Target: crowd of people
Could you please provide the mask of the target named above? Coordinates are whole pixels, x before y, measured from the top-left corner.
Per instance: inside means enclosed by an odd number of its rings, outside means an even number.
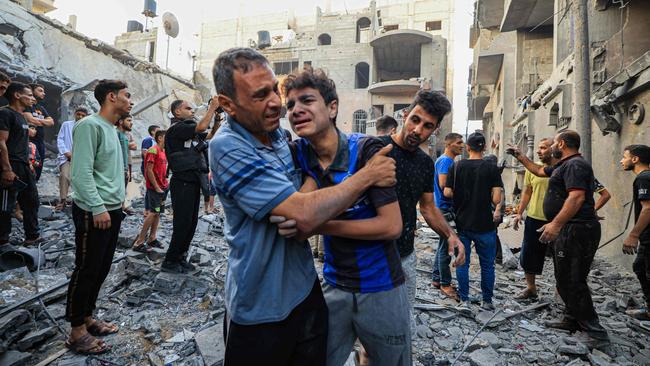
[[[161,270],[191,276],[196,270],[186,257],[197,225],[202,197],[207,214],[216,194],[225,215],[224,234],[230,248],[225,286],[226,315],[224,321],[225,364],[343,365],[358,341],[360,364],[412,365],[411,339],[415,330],[416,258],[414,242],[418,213],[440,238],[433,265],[432,285],[459,304],[459,311],[471,311],[472,303],[480,303],[483,310],[494,311],[495,265],[502,251],[497,231],[505,213],[505,190],[496,156],[485,155],[486,138],[478,132],[465,137],[453,132],[444,137],[445,151],[435,161],[419,147],[438,130],[452,107],[443,92],[420,90],[404,114],[403,126],[387,115],[376,120],[378,137],[355,133],[346,134],[337,127],[339,104],[335,83],[321,70],[308,69],[292,74],[280,85],[265,57],[251,48],[234,48],[219,54],[212,71],[217,95],[209,101],[206,114],[198,121],[191,101],[175,100],[170,105],[171,126],[166,130],[152,124],[140,146],[145,187],[145,221],[132,249],[146,253],[164,245],[156,236],[170,194],[174,229]],[[79,354],[99,354],[111,349],[100,337],[118,332],[119,326],[93,317],[99,291],[111,267],[122,220],[126,216],[125,191],[133,176],[131,154],[139,148],[130,135],[133,124],[131,94],[124,80],[99,80],[93,93],[101,108],[94,114],[81,107],[74,110],[74,119],[61,124],[57,139],[60,185],[59,210],[71,205],[75,228],[76,260],[68,290],[66,316],[72,327],[66,346]],[[512,145],[507,151],[527,169],[521,200],[514,215],[514,230],[525,225],[520,261],[525,273],[526,289],[516,297],[520,300],[537,300],[536,276],[541,275],[546,255],[553,258],[557,290],[565,305],[565,318],[546,323],[552,327],[581,332],[585,345],[603,349],[610,341],[594,309],[586,279],[600,240],[599,210],[611,196],[595,179],[591,165],[579,154],[580,135],[567,129],[550,138],[540,139],[537,153],[540,163],[533,162]],[[43,129],[56,123],[40,103],[46,94],[43,85],[19,83],[0,73],[0,91],[10,104],[0,109],[0,154],[2,194],[0,198],[0,243],[8,244],[15,207],[21,206],[25,246],[39,242],[37,184],[45,157]],[[650,180],[650,146],[632,144],[623,150],[622,168],[635,172],[634,191],[635,225],[622,245],[625,254],[637,254],[634,268],[649,306],[629,312],[634,318],[650,320]],[[480,262],[481,298],[470,296],[469,271],[472,243]],[[297,140],[278,125],[284,108]],[[313,258],[323,261],[322,283],[318,277]],[[457,289],[452,284],[452,266],[456,272]],[[318,237],[313,251],[306,241]]]

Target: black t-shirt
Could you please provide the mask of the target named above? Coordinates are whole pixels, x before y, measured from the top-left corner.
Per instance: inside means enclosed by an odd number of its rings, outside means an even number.
[[[0,108],[0,130],[6,131],[10,132],[6,143],[10,161],[29,164],[28,139],[28,130],[29,128],[27,122],[22,114],[8,107]]]
[[[416,227],[417,215],[417,204],[424,193],[432,193],[434,182],[434,163],[432,159],[419,148],[414,151],[404,149],[394,142],[390,136],[382,136],[378,138],[385,145],[392,144],[393,148],[388,155],[396,161],[396,172],[397,184],[395,188],[399,203],[403,224],[403,230],[401,235],[396,241],[400,256],[404,257],[412,253],[414,249],[414,236]]]
[[[192,120],[181,121],[179,120],[173,119],[171,125],[165,135],[165,149],[169,161],[169,156],[173,153],[185,150],[189,148],[196,143],[195,138],[201,134],[197,133],[196,130],[197,123]],[[189,182],[201,182],[201,176],[202,172],[189,170],[178,172],[173,176],[177,179]],[[204,159],[206,153],[204,151]]]
[[[547,191],[544,199],[543,208],[547,220],[552,221],[561,210],[571,190],[580,190],[585,191],[585,200],[583,204],[576,214],[569,221],[569,223],[575,223],[595,221],[597,220],[593,195],[596,186],[592,167],[589,164],[580,154],[576,154],[562,160],[553,166],[544,168],[546,175],[550,177]]]
[[[50,117],[50,116],[46,109],[39,102],[33,106],[24,111],[31,113],[34,118],[39,119],[44,119]],[[44,142],[44,126],[35,126],[37,132],[36,136],[30,138],[31,141],[36,142]]]
[[[646,170],[638,174],[634,181],[633,186],[633,197],[635,216],[635,222],[638,221],[642,207],[640,202],[650,200],[650,171]],[[650,225],[643,230],[640,236],[640,241],[645,243],[650,241]]]
[[[456,217],[456,224],[459,229],[477,232],[486,232],[494,230],[492,200],[492,189],[496,187],[504,187],[498,167],[492,163],[481,159],[468,159],[455,162],[449,169],[446,182],[446,187],[452,188],[454,210]]]

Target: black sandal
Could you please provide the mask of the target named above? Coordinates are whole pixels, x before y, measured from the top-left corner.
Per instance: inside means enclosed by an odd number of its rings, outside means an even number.
[[[138,252],[147,254],[153,251],[153,247],[152,249],[147,243],[143,243],[139,245],[134,245],[132,246],[132,250]]]
[[[156,239],[154,239],[154,240],[147,243],[148,245],[149,246],[153,248],[163,248],[163,244],[159,241]]]
[[[86,355],[95,355],[102,354],[110,350],[112,348],[91,335],[91,334],[87,333],[81,337],[73,342],[69,338],[65,343],[65,347],[69,349],[73,352],[77,354]]]

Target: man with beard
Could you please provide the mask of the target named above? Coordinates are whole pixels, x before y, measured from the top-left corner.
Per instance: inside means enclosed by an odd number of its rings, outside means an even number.
[[[636,144],[628,146],[624,149],[623,157],[620,162],[624,170],[633,171],[636,176],[633,185],[633,197],[635,216],[635,225],[623,243],[623,253],[630,255],[637,253],[637,257],[633,265],[633,269],[640,283],[646,303],[646,308],[631,310],[625,312],[634,318],[646,321],[650,320],[650,146]]]
[[[25,84],[15,82],[8,85],[5,95],[10,104],[5,108],[0,108],[0,163],[2,167],[0,199],[0,245],[7,244],[12,230],[11,214],[17,201],[24,209],[23,226],[25,234],[24,243],[28,245],[36,243],[40,239],[38,219],[38,212],[39,200],[35,177],[31,170],[28,149],[28,125],[24,117],[24,111],[34,103],[34,99],[31,89]]]
[[[279,128],[282,105],[277,80],[266,58],[257,51],[247,48],[234,48],[222,52],[214,63],[213,75],[220,104],[229,116],[210,143],[210,168],[226,218],[224,233],[230,248],[225,286],[226,318],[224,322],[226,345],[224,365],[248,365],[261,364],[284,365],[325,365],[328,328],[328,312],[306,238],[319,227],[355,203],[358,197],[372,185],[391,186],[395,184],[394,161],[382,155],[376,156],[355,174],[336,186],[309,192],[301,192],[302,174],[295,166],[283,131]],[[269,215],[279,216],[282,222],[276,225],[269,220]],[[294,226],[300,233],[289,233]]]
[[[451,105],[445,95],[437,91],[429,91],[421,90],[417,95],[407,111],[404,125],[400,131],[391,135],[379,137],[385,145],[392,144],[393,148],[388,156],[396,160],[396,172],[397,182],[396,189],[403,225],[402,234],[396,241],[406,279],[406,283],[412,313],[412,306],[415,302],[416,290],[416,256],[414,252],[414,240],[417,217],[417,205],[419,205],[420,212],[429,226],[438,233],[445,247],[440,246],[438,250],[444,251],[450,259],[454,254],[454,250],[458,251],[454,266],[464,263],[464,247],[453,230],[447,223],[442,213],[435,205],[433,191],[435,182],[434,161],[418,147],[426,140],[439,128],[445,115],[451,111]],[[413,320],[412,331],[415,324]],[[445,284],[450,287],[450,283]]]
[[[539,177],[550,177],[543,205],[545,217],[549,222],[541,227],[540,242],[554,245],[554,260],[557,289],[565,305],[565,314],[562,320],[545,322],[547,326],[572,331],[580,330],[584,332],[580,337],[583,342],[591,348],[602,348],[608,346],[610,342],[606,329],[602,327],[594,307],[587,281],[587,277],[600,240],[601,228],[596,215],[593,193],[595,187],[593,171],[590,165],[579,153],[580,137],[576,131],[566,130],[557,135],[551,148],[552,156],[560,160],[553,166],[542,167],[534,163],[515,148],[510,147],[506,150],[525,166],[527,170]]]
[[[130,169],[129,162],[130,150],[135,150],[137,147],[135,143],[131,142],[128,135],[132,128],[132,120],[133,120],[131,115],[127,115],[122,118],[116,123],[116,127],[121,148],[121,152],[123,156],[124,171],[125,183],[125,188],[130,180]]]
[[[8,87],[11,82],[11,80],[8,75],[0,71],[0,97],[4,95]]]
[[[39,165],[36,169],[36,180],[38,181],[40,178],[45,157],[45,148],[44,137],[45,127],[50,127],[54,125],[54,120],[45,108],[41,103],[46,96],[44,86],[40,84],[30,84],[34,96],[37,102],[27,109],[24,114],[25,118],[30,125],[36,126],[37,135],[29,140],[36,145],[41,160]]]
[[[186,256],[197,226],[202,186],[202,176],[208,173],[208,168],[205,152],[209,147],[205,141],[206,131],[216,112],[219,105],[217,97],[213,97],[205,115],[198,124],[194,118],[194,109],[188,101],[176,100],[171,104],[170,110],[172,114],[171,125],[165,134],[165,147],[169,168],[172,173],[169,186],[173,211],[173,234],[165,258],[161,266],[161,270],[174,273],[185,273],[194,271],[196,267],[187,261]]]
[[[381,365],[411,365],[409,303],[404,273],[400,264],[400,257],[394,241],[402,232],[402,223],[397,196],[393,188],[379,188],[371,187],[352,206],[316,230],[324,235],[325,251],[323,275],[324,279],[323,291],[329,312],[329,332],[327,344],[327,365],[342,365],[348,357],[357,337],[367,352],[371,363]],[[392,144],[385,146],[375,138],[359,134],[346,135],[335,127],[338,110],[338,99],[334,82],[320,69],[289,76],[283,85],[289,120],[295,133],[301,138],[295,141],[297,162],[307,179],[301,191],[312,191],[321,188],[334,187],[353,176],[377,153],[381,155],[394,150]],[[425,109],[418,105],[414,120],[430,129],[434,123],[424,116]],[[408,144],[413,144],[418,138],[411,136]],[[420,186],[414,189],[423,190],[424,183],[420,182]]]
[[[116,333],[119,329],[117,325],[93,318],[93,314],[100,289],[110,270],[124,214],[121,209],[125,196],[123,156],[114,126],[121,117],[128,114],[132,107],[131,96],[124,82],[117,80],[100,80],[95,88],[94,95],[100,105],[99,112],[83,119],[74,126],[73,137],[72,171],[73,203],[72,213],[75,226],[75,267],[69,282],[66,311],[66,318],[71,324],[71,333],[65,345],[74,352],[84,354],[97,354],[105,352],[111,348],[94,337]]]
[[[74,124],[88,115],[88,109],[81,107],[75,109],[74,120],[65,121],[61,126],[57,136],[58,157],[59,175],[59,180],[60,200],[56,207],[57,210],[62,210],[69,204],[67,200],[69,188],[71,183],[70,178],[71,163],[73,142],[72,139],[72,133]]]
[[[543,204],[548,185],[549,178],[545,177],[538,177],[526,170],[524,180],[524,188],[521,199],[513,224],[514,230],[518,230],[523,214],[527,209],[527,215],[524,226],[524,234],[520,256],[520,263],[525,273],[526,288],[515,299],[524,300],[529,299],[534,300],[538,298],[538,294],[535,280],[537,276],[542,274],[547,245],[539,240],[541,234],[538,230],[548,222],[544,215]],[[537,153],[538,158],[545,168],[552,164],[551,148],[553,142],[551,138],[543,138],[539,143]]]

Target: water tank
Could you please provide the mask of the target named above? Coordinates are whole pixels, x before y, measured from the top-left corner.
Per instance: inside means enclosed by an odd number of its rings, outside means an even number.
[[[258,40],[257,44],[259,49],[263,49],[271,46],[271,40],[269,31],[268,31],[262,30],[264,31],[258,31]]]
[[[155,0],[145,0],[144,3],[144,9],[142,14],[143,14],[147,17],[153,18],[157,16],[156,11],[157,5]]]
[[[127,24],[127,32],[142,32],[144,28],[142,23],[139,22],[135,20],[129,20]]]

